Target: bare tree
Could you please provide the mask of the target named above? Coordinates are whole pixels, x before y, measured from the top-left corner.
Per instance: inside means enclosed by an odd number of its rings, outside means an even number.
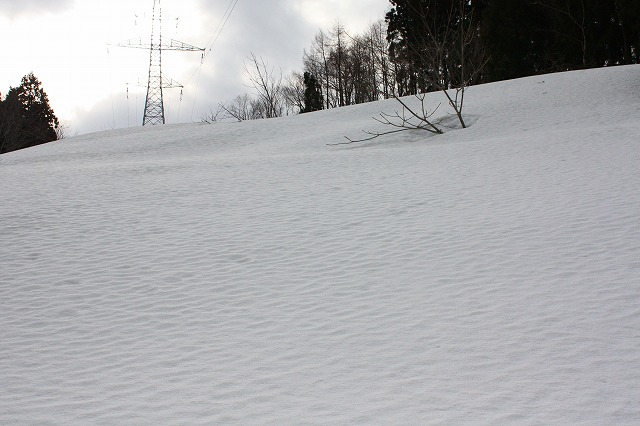
[[[315,76],[322,86],[326,109],[348,105],[354,103],[353,98],[354,89],[352,84],[353,78],[351,66],[351,42],[344,26],[341,22],[337,21],[328,34],[321,30],[316,36],[309,52],[305,51],[303,62],[305,71]]]
[[[333,73],[334,89],[336,91],[338,98],[338,106],[350,105],[349,98],[345,95],[347,83],[346,81],[347,75],[345,65],[348,46],[346,30],[344,26],[340,21],[336,21],[331,31],[331,35],[333,40],[333,48],[330,55],[330,60],[334,66],[330,69]]]
[[[389,44],[386,39],[386,26],[385,22],[381,20],[371,25],[365,37],[369,44],[371,52],[371,59],[373,62],[373,69],[375,73],[375,80],[379,88],[379,92],[385,100],[396,95],[395,83],[395,76],[393,72],[393,65],[390,60],[389,55]]]
[[[371,26],[365,33],[351,36],[340,22],[336,22],[331,30],[327,33],[320,31],[315,37],[310,49],[305,51],[303,62],[303,69],[317,78],[321,85],[326,109],[368,102],[388,97],[396,93],[393,66],[389,58],[388,45],[385,34],[387,28],[383,20]]]
[[[315,37],[309,52],[305,52],[303,62],[304,70],[314,75],[322,82],[323,94],[325,101],[325,108],[328,109],[336,106],[335,98],[331,90],[330,74],[331,76],[329,60],[331,48],[331,41],[325,32],[321,30]]]
[[[478,78],[488,60],[488,56],[485,52],[479,38],[479,30],[471,12],[466,9],[464,0],[459,0],[456,4],[452,2],[448,11],[443,14],[429,13],[423,10],[416,11],[422,20],[424,31],[416,35],[418,42],[412,45],[411,55],[419,59],[420,67],[419,71],[421,80],[429,87],[443,92],[463,127],[467,127],[462,114],[464,103],[465,89]]]
[[[377,78],[375,59],[372,54],[371,46],[371,42],[366,33],[363,35],[357,35],[351,38],[351,44],[348,51],[347,59],[348,75],[349,79],[347,81],[349,85],[347,92],[350,96],[350,103],[358,104],[362,103],[371,102],[379,99],[379,90]]]
[[[479,24],[473,15],[472,9],[467,0],[459,0],[449,3],[448,8],[443,10],[437,2],[416,5],[410,4],[411,14],[418,24],[410,35],[410,42],[397,44],[402,51],[395,57],[409,62],[410,66],[404,69],[410,73],[409,79],[414,79],[418,91],[443,91],[450,106],[454,111],[462,127],[466,127],[462,112],[464,105],[466,88],[478,80],[484,67],[489,59],[480,40]]]
[[[367,141],[387,134],[410,130],[423,130],[435,134],[443,133],[443,120],[433,121],[432,116],[438,108],[430,110],[425,107],[425,90],[438,90],[444,93],[462,128],[467,128],[462,112],[464,105],[466,88],[477,79],[488,60],[479,40],[478,28],[471,14],[465,7],[465,0],[459,0],[458,4],[453,4],[444,16],[423,10],[414,10],[420,18],[423,31],[414,35],[417,41],[408,46],[409,57],[415,59],[416,65],[412,67],[418,73],[416,81],[423,91],[416,94],[421,106],[420,111],[416,111],[408,106],[399,96],[393,96],[402,107],[401,112],[397,111],[393,114],[380,113],[380,118],[373,118],[382,124],[393,127],[391,131],[379,132],[364,131],[369,136],[361,139],[353,139],[346,137],[349,143]]]
[[[244,67],[244,73],[250,82],[256,93],[257,99],[261,107],[263,118],[270,118],[279,117],[283,115],[285,111],[285,103],[283,94],[282,71],[278,75],[273,67],[269,68],[268,64],[261,58],[256,57],[252,52],[249,58],[249,63],[245,62]]]
[[[260,100],[252,97],[248,94],[238,95],[233,101],[218,105],[223,115],[221,118],[231,118],[240,121],[252,120],[266,118],[265,116],[264,103]]]
[[[365,33],[361,35],[349,36],[351,43],[348,50],[347,61],[349,68],[348,83],[354,87],[349,89],[353,96],[352,103],[364,103],[391,97],[396,94],[394,73],[392,64],[389,57],[389,44],[386,39],[386,25],[383,20],[371,25]]]
[[[61,140],[67,138],[71,130],[71,127],[67,121],[61,121],[55,130],[56,136],[56,140]]]
[[[210,107],[209,113],[204,113],[206,114],[201,115],[201,123],[207,124],[211,124],[219,121],[223,116],[224,110],[221,105],[218,105],[218,109],[214,110]]]
[[[292,72],[287,78],[283,88],[283,95],[287,111],[287,114],[297,114],[305,108],[305,88],[303,75],[297,72]]]
[[[454,95],[445,87],[441,88],[455,112],[462,127],[467,128],[462,113],[466,88],[477,81],[489,59],[489,56],[480,40],[479,28],[471,12],[466,9],[464,0],[459,0],[459,17],[458,28],[452,30],[452,46],[449,50],[449,61],[447,66],[450,71],[451,79],[451,85]]]

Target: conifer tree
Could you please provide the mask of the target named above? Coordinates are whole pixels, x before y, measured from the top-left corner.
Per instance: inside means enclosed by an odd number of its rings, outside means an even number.
[[[463,65],[464,56],[470,56],[472,50],[474,54],[480,51],[480,42],[478,32],[480,14],[485,5],[483,1],[457,0],[389,0],[393,7],[386,15],[390,59],[396,64],[399,95],[413,94],[438,90],[455,86],[461,83],[454,75]],[[461,43],[465,45],[466,52],[461,51]],[[474,49],[468,49],[472,43]]]
[[[616,11],[618,15],[622,32],[623,42],[623,51],[624,63],[640,63],[640,3],[636,0],[616,0]]]
[[[8,152],[33,146],[53,141],[57,139],[56,131],[59,125],[59,121],[49,104],[48,96],[41,87],[41,83],[32,72],[22,78],[21,85],[15,88],[11,87],[0,107],[0,153]]]
[[[316,111],[323,109],[323,100],[322,89],[319,83],[314,75],[308,72],[304,72],[304,83],[305,87],[304,98],[305,105],[301,113]]]

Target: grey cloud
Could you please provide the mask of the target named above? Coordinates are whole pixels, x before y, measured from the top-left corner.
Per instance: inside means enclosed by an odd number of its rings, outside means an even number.
[[[167,119],[168,123],[197,121],[211,109],[215,110],[219,103],[228,101],[244,93],[252,93],[252,88],[245,86],[243,75],[243,65],[251,53],[261,57],[285,77],[293,70],[301,71],[303,51],[309,48],[315,35],[320,29],[329,30],[310,23],[291,6],[291,0],[240,0],[211,52],[207,54],[204,64],[198,69],[197,58],[193,64],[193,70],[187,76],[173,75],[170,65],[162,71],[184,84],[184,99],[181,104],[179,117],[168,108]],[[133,107],[133,98],[123,104],[124,94],[115,97],[115,105],[111,100],[103,102],[81,116],[83,123],[71,124],[81,132],[136,125],[141,122],[142,106]],[[202,35],[203,40],[183,39],[188,43],[204,47],[218,25],[230,0],[198,0],[199,14],[209,31]],[[384,0],[366,0],[384,6],[388,3]],[[193,57],[185,53],[184,60],[193,61]],[[174,104],[179,92],[173,92]],[[143,94],[139,94],[138,104],[142,102]]]
[[[206,109],[203,104],[207,99],[210,106],[233,98],[252,89],[243,85],[243,65],[251,53],[262,58],[279,73],[281,69],[285,78],[291,70],[301,70],[304,49],[309,46],[318,28],[311,28],[288,4],[289,0],[240,0],[232,15],[204,64],[203,79],[199,88],[200,107]],[[221,18],[226,5],[217,0],[200,0],[202,13],[213,33]]]
[[[0,14],[12,18],[16,16],[34,14],[46,12],[47,13],[56,13],[64,11],[74,5],[75,0],[4,0],[0,0]]]
[[[174,78],[184,84],[184,98],[180,107],[179,122],[199,121],[204,114],[216,109],[219,103],[227,102],[244,93],[251,93],[253,89],[244,85],[243,65],[252,52],[263,59],[279,73],[280,68],[285,76],[292,70],[301,70],[303,50],[309,45],[317,29],[311,28],[287,4],[288,0],[240,0],[232,15],[200,69],[198,59],[191,54],[174,53],[193,63],[193,70],[186,76],[174,75],[169,62],[163,71],[166,75]],[[123,94],[101,102],[82,114],[82,123],[71,123],[72,127],[82,133],[99,130],[137,125],[141,122],[144,92],[137,93],[137,104],[134,108],[134,95],[127,102]],[[184,39],[185,42],[203,47],[212,36],[222,17],[229,2],[217,0],[200,0],[200,17],[211,32],[203,34],[203,40]],[[168,124],[177,122],[175,103],[180,91],[165,91],[165,111]],[[173,107],[168,103],[173,95]]]

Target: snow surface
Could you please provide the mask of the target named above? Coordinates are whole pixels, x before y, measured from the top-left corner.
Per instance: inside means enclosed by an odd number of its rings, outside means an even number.
[[[475,125],[428,138],[422,133],[402,133],[355,145],[326,146],[380,127],[370,117],[398,108],[393,100],[292,117],[251,122],[138,128],[92,134],[0,156],[0,424],[8,424],[561,424],[640,424],[640,65],[541,76],[473,87],[467,93],[467,112]],[[427,98],[433,107],[445,99],[437,93]]]

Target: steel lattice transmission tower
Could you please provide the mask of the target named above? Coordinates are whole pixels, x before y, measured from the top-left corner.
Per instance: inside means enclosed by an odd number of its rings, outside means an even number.
[[[163,89],[167,88],[184,87],[170,78],[167,79],[163,78],[162,67],[162,50],[196,51],[204,51],[205,49],[184,43],[170,38],[169,42],[163,41],[162,34],[162,12],[160,0],[154,0],[152,19],[151,37],[150,44],[142,43],[142,39],[131,40],[116,44],[121,47],[146,49],[150,51],[150,55],[147,90],[144,113],[142,125],[146,125],[165,124],[165,120],[163,98]]]

